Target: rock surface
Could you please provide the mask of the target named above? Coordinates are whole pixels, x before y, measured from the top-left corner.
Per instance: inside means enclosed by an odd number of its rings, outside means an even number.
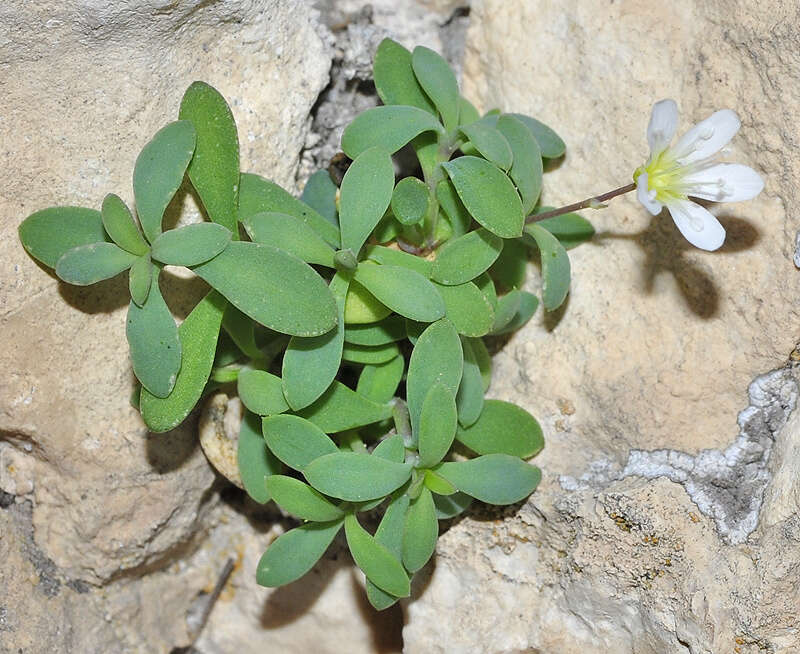
[[[644,654],[800,652],[797,616],[800,592],[791,582],[800,572],[800,462],[798,458],[797,371],[786,363],[797,339],[799,275],[793,264],[800,171],[793,128],[800,114],[796,49],[800,39],[797,8],[772,0],[760,3],[593,3],[540,1],[514,4],[485,0],[473,4],[464,65],[465,93],[487,109],[496,106],[535,115],[558,130],[568,145],[566,158],[545,177],[545,203],[558,206],[625,184],[647,155],[645,130],[653,101],[673,96],[681,109],[680,133],[718,108],[732,107],[744,123],[727,157],[760,170],[767,186],[757,201],[714,208],[729,233],[725,247],[713,254],[690,249],[666,213],[654,219],[631,197],[613,200],[608,209],[587,214],[599,231],[595,241],[572,251],[573,287],[566,309],[555,316],[538,316],[497,355],[492,394],[524,405],[546,425],[547,446],[538,460],[546,479],[527,504],[500,523],[490,511],[461,520],[440,541],[435,569],[408,607],[404,641],[407,652],[611,652]]]

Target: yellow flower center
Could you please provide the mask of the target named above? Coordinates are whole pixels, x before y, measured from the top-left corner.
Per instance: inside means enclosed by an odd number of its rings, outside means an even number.
[[[668,154],[669,150],[667,149],[652,157],[645,166],[638,167],[634,174],[634,182],[643,173],[647,173],[648,189],[656,192],[656,199],[663,204],[670,199],[685,199],[686,195],[683,191],[683,179],[687,171],[685,166],[681,166],[673,157]]]

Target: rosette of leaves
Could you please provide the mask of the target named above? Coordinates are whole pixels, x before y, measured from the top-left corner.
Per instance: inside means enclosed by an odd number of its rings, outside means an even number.
[[[308,572],[341,530],[366,579],[369,601],[380,610],[409,595],[412,576],[432,557],[441,521],[462,513],[473,500],[502,505],[523,501],[539,484],[540,470],[525,461],[543,448],[542,428],[528,412],[510,403],[486,398],[492,363],[483,338],[507,334],[523,326],[538,309],[539,298],[523,288],[530,254],[541,264],[543,309],[553,311],[565,301],[571,272],[566,250],[592,236],[591,224],[574,214],[528,223],[525,217],[547,209],[539,206],[544,159],[562,156],[563,141],[544,124],[520,114],[480,113],[460,95],[453,72],[437,53],[422,47],[411,52],[387,38],[375,57],[375,84],[384,105],[364,112],[343,133],[342,148],[352,161],[337,187],[325,170],[312,176],[299,200],[268,178],[240,172],[236,126],[222,95],[204,83],[194,83],[184,95],[178,121],[163,128],[141,152],[133,175],[137,221],[117,196],[107,196],[101,210],[56,207],[32,214],[19,228],[26,250],[68,283],[89,284],[129,270],[131,300],[127,330],[134,370],[143,386],[138,406],[152,431],[167,431],[183,421],[204,394],[221,385],[238,393],[246,409],[239,433],[238,465],[246,491],[257,502],[273,501],[301,523],[272,542],[259,563],[256,579],[265,586],[281,586]],[[164,265],[186,266],[212,288],[178,328],[158,289],[159,274]],[[162,231],[163,214],[187,174],[210,222]],[[419,170],[396,173],[392,156],[403,147],[415,152]]]

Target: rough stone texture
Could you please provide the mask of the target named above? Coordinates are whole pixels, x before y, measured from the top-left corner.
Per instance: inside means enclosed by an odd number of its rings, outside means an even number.
[[[630,197],[614,200],[608,209],[587,214],[599,231],[593,243],[572,251],[573,287],[566,309],[553,316],[538,316],[497,355],[492,394],[520,403],[543,420],[548,444],[537,462],[546,471],[542,487],[517,511],[477,513],[457,523],[440,540],[435,567],[408,607],[404,641],[407,652],[613,652],[623,654],[800,652],[797,576],[800,572],[800,479],[797,371],[787,361],[797,339],[797,301],[800,279],[793,264],[800,173],[795,125],[800,114],[798,8],[774,0],[758,3],[551,2],[507,3],[486,0],[473,4],[464,65],[465,94],[484,106],[531,113],[556,128],[568,144],[568,155],[545,177],[545,203],[557,206],[625,184],[647,155],[645,129],[653,101],[673,96],[682,110],[681,131],[722,106],[736,109],[744,123],[729,156],[762,171],[767,187],[756,201],[713,208],[729,232],[726,245],[715,254],[690,249],[665,213],[654,219]]]

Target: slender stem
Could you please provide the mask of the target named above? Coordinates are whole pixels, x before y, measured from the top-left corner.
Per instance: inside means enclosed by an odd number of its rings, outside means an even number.
[[[595,206],[615,197],[632,191],[636,189],[636,184],[632,183],[627,185],[597,196],[592,197],[585,200],[545,212],[528,216],[525,221],[527,223],[535,222],[567,213]]]

